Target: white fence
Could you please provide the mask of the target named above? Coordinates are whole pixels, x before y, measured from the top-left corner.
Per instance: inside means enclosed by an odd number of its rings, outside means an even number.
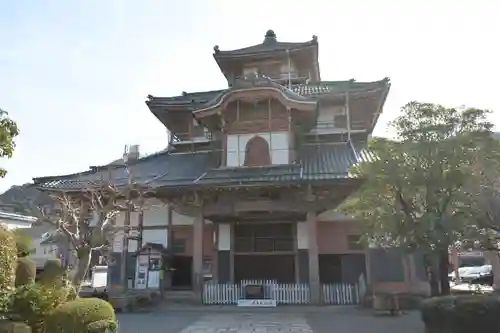
[[[310,290],[308,284],[283,284],[270,280],[257,281],[247,280],[237,284],[224,284],[208,283],[204,285],[203,296],[203,303],[209,305],[224,305],[237,304],[238,299],[243,299],[245,286],[251,284],[256,284],[264,286],[264,298],[276,300],[277,304],[309,304],[310,300]],[[366,288],[364,276],[360,276],[357,284],[337,283],[339,284],[322,284],[321,287],[322,300],[323,304],[332,305],[352,305],[359,304],[361,299],[364,295]]]

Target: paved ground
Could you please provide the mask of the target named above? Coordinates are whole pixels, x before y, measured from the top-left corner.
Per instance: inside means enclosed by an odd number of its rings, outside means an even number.
[[[173,311],[166,313],[132,314],[123,314],[119,316],[120,333],[254,333],[280,333],[284,332],[293,333],[385,333],[389,332],[408,333],[422,333],[423,329],[417,313],[411,313],[398,317],[374,317],[371,313],[351,308],[333,311],[303,312],[261,309],[242,311],[215,311],[208,309],[201,311]]]

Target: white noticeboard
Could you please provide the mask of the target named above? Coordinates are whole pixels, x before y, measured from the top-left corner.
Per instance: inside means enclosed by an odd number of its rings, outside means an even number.
[[[268,299],[239,299],[237,305],[239,307],[276,307],[277,305],[276,300]]]

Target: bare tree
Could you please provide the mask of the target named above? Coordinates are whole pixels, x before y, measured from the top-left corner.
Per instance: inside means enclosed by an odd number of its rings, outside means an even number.
[[[119,227],[116,223],[116,217],[119,213],[136,210],[144,204],[147,195],[151,193],[146,187],[129,180],[126,186],[114,186],[109,182],[91,183],[83,191],[73,194],[64,192],[54,193],[50,195],[56,203],[55,208],[49,209],[41,207],[38,210],[38,216],[41,222],[51,223],[56,229],[46,237],[45,241],[57,243],[68,241],[76,254],[77,262],[71,281],[77,292],[90,267],[93,251],[98,250],[107,256],[111,248],[114,237],[118,231],[123,231],[126,238],[130,227],[127,225]]]

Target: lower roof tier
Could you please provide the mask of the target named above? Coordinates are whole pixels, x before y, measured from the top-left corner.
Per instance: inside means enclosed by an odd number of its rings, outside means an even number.
[[[131,163],[127,168],[123,165],[111,165],[75,174],[51,177],[35,178],[34,183],[40,190],[51,191],[80,191],[91,185],[97,185],[101,182],[110,182],[115,186],[124,186],[129,182],[129,172],[135,182],[153,188],[180,188],[240,186],[259,184],[263,185],[329,181],[350,178],[349,170],[352,165],[369,160],[373,157],[360,145],[349,142],[331,144],[311,145],[304,146],[298,163],[286,165],[280,165],[253,167],[219,167],[220,152],[173,153],[166,151],[145,157]]]

